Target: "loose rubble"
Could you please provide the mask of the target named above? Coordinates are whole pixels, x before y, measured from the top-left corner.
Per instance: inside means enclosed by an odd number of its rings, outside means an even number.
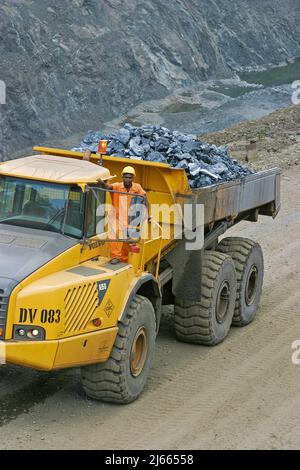
[[[97,152],[99,140],[108,140],[107,154],[112,156],[119,156],[135,160],[144,160],[162,163],[167,163],[172,167],[184,169],[187,174],[190,186],[196,188],[211,185],[244,177],[255,172],[231,157],[226,146],[218,147],[201,141],[194,135],[186,135],[177,131],[173,131],[158,125],[145,125],[141,127],[135,127],[128,123],[116,132],[109,135],[105,135],[99,131],[88,131],[79,146],[72,149],[78,151],[89,149],[93,152]]]

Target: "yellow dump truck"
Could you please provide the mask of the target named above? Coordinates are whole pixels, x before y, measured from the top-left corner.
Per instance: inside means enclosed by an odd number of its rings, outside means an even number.
[[[98,155],[92,156],[93,162],[84,161],[81,153],[49,148],[35,147],[36,155],[0,163],[0,342],[3,362],[45,370],[80,367],[83,387],[89,397],[110,402],[128,403],[136,399],[143,390],[151,366],[160,319],[162,304],[174,304],[175,333],[179,340],[213,346],[225,338],[231,325],[246,325],[252,321],[258,308],[263,282],[263,256],[259,244],[249,239],[229,238],[218,239],[227,229],[242,220],[257,221],[260,214],[276,217],[280,205],[280,172],[276,169],[254,174],[240,180],[191,190],[184,170],[171,168],[167,164],[130,160],[136,171],[136,181],[145,189],[150,206],[164,208],[149,220],[142,218],[135,226],[134,236],[127,235],[125,239],[130,245],[128,262],[111,263],[110,246],[114,239],[107,233],[107,213],[101,208],[112,199],[112,192],[99,188],[99,178],[105,181],[120,180],[123,167],[128,164],[128,159]],[[202,230],[203,243],[195,249],[187,249],[184,223],[178,223],[173,214],[164,215],[174,205],[178,208],[189,207],[191,214],[198,207],[202,208],[202,218],[193,217],[188,236]],[[141,237],[145,226],[150,235]],[[163,234],[167,225],[169,230],[168,235]]]

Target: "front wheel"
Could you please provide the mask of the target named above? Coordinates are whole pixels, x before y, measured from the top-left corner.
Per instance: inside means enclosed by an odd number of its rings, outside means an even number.
[[[119,323],[119,330],[110,357],[106,362],[81,368],[81,374],[83,387],[87,395],[92,398],[103,401],[108,402],[124,404],[134,401],[141,393],[145,385],[150,369],[153,357],[156,337],[156,322],[154,309],[150,301],[146,298],[137,294],[133,299],[128,309],[125,319]]]

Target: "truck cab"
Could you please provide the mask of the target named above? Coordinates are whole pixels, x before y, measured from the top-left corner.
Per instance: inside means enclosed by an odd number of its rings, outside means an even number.
[[[140,270],[140,250],[134,250],[126,263],[111,264],[109,250],[110,238],[106,226],[107,222],[105,214],[100,210],[111,194],[97,187],[98,178],[107,181],[113,177],[106,167],[80,160],[50,155],[36,155],[0,164],[0,171],[0,340],[5,344],[5,362],[46,370],[87,365],[106,361],[109,357],[118,332],[118,324],[122,319],[136,295],[143,291],[146,305],[151,310],[153,318],[152,342],[156,332],[156,325],[159,320],[160,290],[157,279],[151,274]],[[144,332],[135,339],[139,345],[149,341]],[[144,356],[145,344],[139,355]],[[127,238],[134,245],[136,239]],[[136,369],[140,360],[135,359]]]

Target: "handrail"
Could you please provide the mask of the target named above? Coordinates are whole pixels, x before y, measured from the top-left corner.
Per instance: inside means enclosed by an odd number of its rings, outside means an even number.
[[[150,220],[159,228],[160,234],[159,236],[148,241],[148,243],[149,243],[156,240],[160,240],[158,253],[157,254],[157,262],[155,276],[158,280],[160,263],[161,258],[162,244],[162,231],[163,233],[162,227],[156,220],[152,219]],[[144,261],[144,253],[145,241],[143,238],[143,248],[141,260],[141,268],[143,267]]]

